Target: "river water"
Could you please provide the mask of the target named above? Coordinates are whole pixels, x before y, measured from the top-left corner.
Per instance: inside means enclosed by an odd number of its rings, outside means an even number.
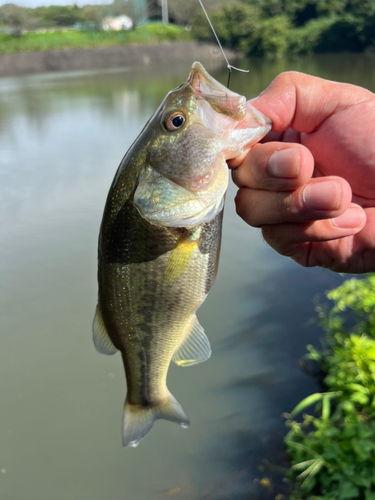
[[[189,368],[170,367],[168,386],[190,415],[191,425],[187,431],[169,422],[160,421],[136,450],[121,448],[121,416],[126,387],[120,356],[107,357],[96,353],[91,340],[91,326],[96,300],[96,256],[98,231],[106,195],[119,161],[168,90],[187,79],[188,66],[127,68],[83,73],[64,73],[0,79],[0,297],[1,321],[0,352],[0,500],[156,500],[169,497],[184,500],[273,498],[285,489],[277,474],[277,467],[283,464],[282,441],[285,430],[281,413],[290,411],[301,398],[316,390],[314,384],[297,365],[307,343],[318,343],[320,329],[310,321],[314,316],[313,298],[343,281],[340,276],[323,269],[304,269],[273,252],[263,241],[258,230],[250,228],[236,216],[233,201],[236,189],[230,185],[226,204],[221,261],[217,280],[198,316],[212,343],[213,355],[208,362]],[[242,63],[251,73],[233,75],[232,89],[254,98],[279,72],[290,68],[331,79],[354,83],[375,90],[374,56],[340,54],[276,60],[247,60]],[[209,60],[205,66],[218,79],[226,82],[226,70],[214,70]],[[271,482],[270,489],[262,488],[260,480],[266,476]]]

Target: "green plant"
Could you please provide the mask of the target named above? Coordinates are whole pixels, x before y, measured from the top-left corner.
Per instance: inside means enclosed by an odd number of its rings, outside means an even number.
[[[185,29],[179,26],[171,25],[165,26],[159,23],[149,23],[151,24],[137,27],[133,30],[125,31],[101,31],[57,30],[53,32],[39,33],[27,33],[20,37],[0,33],[0,53],[11,53],[18,52],[39,51],[80,47],[110,46],[117,45],[152,43],[189,40],[191,36]]]
[[[326,374],[323,382],[328,392],[313,394],[300,402],[287,418],[287,425],[290,429],[285,439],[286,448],[291,461],[289,475],[294,481],[294,490],[290,500],[314,499],[319,500],[375,500],[375,286],[375,276],[371,275],[364,280],[350,279],[326,295],[334,303],[330,309],[320,306],[318,310],[321,323],[325,331],[325,340],[327,348],[320,352],[310,346],[310,357],[320,364]],[[302,415],[302,420],[297,420],[297,415],[313,406],[314,410]]]

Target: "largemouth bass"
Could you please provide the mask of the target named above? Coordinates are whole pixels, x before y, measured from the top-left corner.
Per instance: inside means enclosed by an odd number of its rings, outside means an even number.
[[[192,65],[187,81],[168,94],[122,160],[109,192],[100,229],[98,264],[99,299],[93,325],[94,344],[98,351],[105,354],[122,353],[128,388],[124,409],[122,436],[123,446],[136,446],[151,428],[156,419],[166,419],[187,426],[189,422],[188,416],[167,388],[166,379],[171,360],[182,366],[188,366],[207,360],[211,353],[210,344],[195,314],[205,299],[216,275],[219,256],[224,198],[228,183],[228,171],[226,160],[234,157],[260,140],[271,129],[271,122],[248,103],[244,97],[230,91],[210,76],[199,62]]]

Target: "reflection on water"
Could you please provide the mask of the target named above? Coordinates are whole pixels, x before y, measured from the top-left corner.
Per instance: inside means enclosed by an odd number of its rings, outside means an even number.
[[[282,440],[285,425],[280,415],[315,388],[312,382],[298,370],[297,362],[307,343],[316,342],[321,332],[309,321],[313,314],[313,296],[341,283],[342,277],[321,269],[303,269],[274,253],[263,242],[257,230],[250,229],[234,214],[234,186],[229,187],[225,217],[222,256],[217,282],[198,314],[212,343],[213,355],[209,362],[187,369],[171,366],[169,387],[190,415],[192,423],[188,431],[168,422],[159,422],[137,450],[121,449],[120,426],[126,384],[120,356],[106,357],[96,353],[91,342],[91,324],[96,298],[96,248],[98,231],[106,195],[118,163],[167,91],[184,81],[190,68],[176,66],[169,68],[116,69],[112,71],[71,73],[0,79],[0,273],[0,302],[2,325],[0,340],[0,496],[2,500],[24,499],[83,500],[158,499],[173,497],[184,500],[272,498],[284,488],[281,484],[267,490],[259,485],[264,472],[257,469],[264,459],[276,466],[283,463]],[[252,60],[241,63],[251,70],[249,75],[233,74],[232,88],[251,97],[259,93],[281,70],[292,69],[375,88],[374,57],[356,54],[297,58],[277,61]],[[220,81],[226,81],[226,68],[213,73]]]

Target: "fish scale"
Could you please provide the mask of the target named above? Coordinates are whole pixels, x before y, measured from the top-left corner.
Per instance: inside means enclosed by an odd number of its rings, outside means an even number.
[[[121,351],[127,382],[127,396],[125,401],[122,434],[124,446],[136,446],[158,419],[168,419],[186,427],[190,422],[184,410],[167,388],[167,373],[171,360],[183,367],[207,360],[211,353],[210,344],[195,314],[205,299],[215,279],[219,258],[224,199],[228,178],[225,160],[240,154],[267,133],[271,126],[270,121],[246,103],[245,99],[230,91],[212,78],[199,63],[194,63],[187,82],[169,93],[122,160],[108,195],[99,236],[98,269],[99,292],[97,309],[93,325],[94,343],[98,351],[108,355]]]

